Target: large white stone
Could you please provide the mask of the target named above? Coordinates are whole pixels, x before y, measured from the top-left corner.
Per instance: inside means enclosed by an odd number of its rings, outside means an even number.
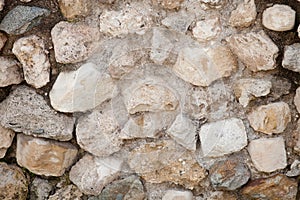
[[[163,197],[162,200],[192,200],[193,198],[193,193],[190,191],[186,191],[172,190],[168,190]]]
[[[51,105],[57,110],[63,112],[83,112],[94,108],[99,105],[103,102],[107,100],[112,98],[117,92],[113,79],[109,75],[105,73],[101,73],[97,70],[95,65],[91,63],[88,63],[81,66],[78,70],[69,72],[61,72],[57,78],[50,92],[50,97]]]
[[[20,64],[14,59],[12,58],[0,56],[0,87],[5,87],[9,85],[22,83],[21,82],[23,81],[23,76],[21,70]]]
[[[8,148],[11,146],[13,139],[15,135],[14,131],[11,130],[3,127],[3,126],[0,125],[0,159],[4,157]]]
[[[300,73],[300,43],[294,43],[294,44],[287,46],[285,46],[284,51],[284,57],[282,62],[282,66],[287,69]]]
[[[213,18],[209,18],[201,21],[197,21],[196,25],[193,29],[193,34],[196,39],[201,42],[204,42],[209,41],[216,38],[221,32],[222,31],[219,17],[215,17]]]
[[[200,135],[201,146],[203,154],[203,156],[208,157],[217,157],[236,152],[244,148],[247,144],[247,136],[245,128],[242,120],[235,118],[228,119],[222,120],[216,122],[212,122],[201,126],[199,135]]]
[[[256,6],[254,0],[244,0],[243,2],[238,5],[236,9],[232,11],[229,19],[229,23],[231,26],[238,27],[248,27],[255,21],[257,14],[256,10]]]

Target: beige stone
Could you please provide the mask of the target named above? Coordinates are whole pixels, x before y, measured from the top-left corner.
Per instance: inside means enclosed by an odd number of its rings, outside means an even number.
[[[248,27],[255,21],[257,14],[256,10],[256,6],[254,0],[244,0],[243,2],[238,5],[236,9],[232,11],[229,19],[229,23],[231,26],[238,27]]]
[[[219,17],[213,17],[201,21],[197,21],[196,25],[193,29],[193,34],[196,39],[201,42],[204,42],[209,41],[214,39],[220,34],[222,30],[221,28],[220,21]]]
[[[55,194],[49,196],[48,200],[81,200],[83,196],[83,193],[75,186],[71,184],[72,185],[68,185],[61,188],[56,191]]]
[[[289,45],[284,47],[284,57],[282,62],[282,66],[287,69],[296,72],[300,73],[300,43],[295,43],[291,45]]]
[[[238,57],[251,71],[255,72],[263,70],[270,70],[275,69],[276,65],[276,59],[278,55],[279,49],[269,37],[262,31],[258,32],[253,32],[241,34],[237,34],[229,37],[227,41],[231,49]]]
[[[162,200],[192,200],[193,198],[193,193],[190,191],[186,191],[172,190],[168,190],[163,197]]]
[[[78,149],[70,143],[62,142],[58,142],[24,135],[20,133],[17,137],[17,150],[16,155],[17,161],[19,165],[26,168],[30,171],[34,173],[39,175],[52,176],[59,176],[63,175],[66,169],[72,165],[76,158]]]
[[[279,169],[283,169],[285,168],[287,164],[287,160],[285,147],[284,140],[281,136],[276,138],[264,138],[252,140],[249,144],[248,149],[251,159],[256,169],[263,172],[271,172],[275,171]]]
[[[22,82],[23,80],[23,76],[21,70],[20,63],[19,63],[14,59],[9,57],[5,57],[1,56],[0,59],[0,87],[5,87],[14,84],[18,84]]]
[[[182,2],[183,4],[184,0],[152,0],[152,3],[155,5],[159,5],[166,9],[179,9],[181,5]]]
[[[300,112],[300,87],[299,86],[296,90],[296,93],[294,97],[294,103],[299,114]]]
[[[58,1],[60,9],[64,17],[68,19],[73,19],[77,17],[83,17],[88,15],[91,9],[91,6],[90,1],[86,0],[60,0]]]
[[[0,33],[0,50],[3,48],[7,40],[7,38],[5,34],[4,33]],[[0,2],[0,11],[1,9],[1,0]]]
[[[13,131],[9,129],[7,129],[0,125],[0,159],[4,157],[8,148],[11,146],[13,139],[15,135],[14,131]]]
[[[287,103],[283,102],[275,102],[277,103],[272,103],[265,105],[260,106],[256,108],[248,115],[248,119],[252,128],[257,131],[267,134],[278,133],[282,133],[285,129],[287,125],[291,120],[291,115],[289,107]]]

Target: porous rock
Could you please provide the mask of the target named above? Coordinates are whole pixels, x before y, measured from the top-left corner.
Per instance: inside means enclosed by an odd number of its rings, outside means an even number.
[[[88,15],[91,9],[92,3],[91,5],[90,1],[84,0],[60,0],[58,1],[60,9],[64,17],[68,19],[74,19],[78,17],[84,17]]]

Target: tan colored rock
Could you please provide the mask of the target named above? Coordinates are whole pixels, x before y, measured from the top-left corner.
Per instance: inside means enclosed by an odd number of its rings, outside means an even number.
[[[193,22],[194,18],[193,14],[185,11],[186,10],[181,10],[175,13],[169,13],[169,15],[161,21],[162,24],[167,27],[176,31],[184,33],[188,30],[188,28],[191,24]]]
[[[287,69],[300,73],[300,43],[295,43],[291,45],[289,45],[284,47],[284,57],[282,62],[282,66]]]
[[[248,149],[249,154],[256,169],[263,172],[271,172],[275,171],[279,169],[283,169],[285,168],[287,164],[287,160],[285,147],[284,140],[281,136],[276,138],[264,138],[252,140],[249,144]]]
[[[300,112],[300,87],[299,86],[296,90],[296,93],[294,97],[294,103],[299,114]]]
[[[4,0],[0,0],[0,11],[2,11],[5,4],[5,1]]]
[[[11,146],[13,139],[15,135],[14,131],[13,131],[9,129],[7,129],[0,125],[0,159],[4,157],[8,148]]]
[[[20,63],[19,63],[14,59],[9,57],[5,57],[1,56],[0,59],[0,87],[5,87],[14,84],[18,84],[22,82],[23,80],[23,76],[21,71]]]
[[[79,17],[83,17],[88,15],[91,9],[91,6],[90,1],[86,0],[60,0],[58,1],[60,9],[64,17],[68,19],[73,19]]]
[[[227,41],[231,49],[238,57],[251,71],[255,72],[263,70],[273,70],[276,66],[276,59],[278,55],[279,49],[269,37],[262,31],[258,32],[253,32],[242,34],[238,34],[228,37]]]
[[[166,9],[179,9],[181,5],[182,2],[183,4],[184,0],[152,0],[152,3],[155,5],[159,5]]]
[[[256,10],[256,6],[254,0],[244,0],[243,2],[238,5],[236,9],[232,11],[229,20],[229,24],[234,27],[248,27],[255,21],[257,14]]]
[[[256,108],[248,115],[248,119],[252,128],[257,131],[267,134],[278,133],[282,133],[285,129],[287,125],[291,120],[291,115],[289,107],[287,103],[283,102],[275,102],[277,103],[272,103],[265,105],[260,106]]]
[[[267,28],[274,31],[287,31],[293,29],[295,23],[296,13],[290,6],[281,4],[276,4],[264,10],[262,17],[262,24]]]
[[[72,165],[76,158],[78,149],[70,143],[60,142],[33,137],[20,134],[17,137],[17,150],[16,155],[17,161],[19,165],[26,168],[30,171],[34,173],[39,175],[52,176],[59,176],[63,175],[66,169]]]
[[[296,180],[291,178],[289,178],[281,174],[277,174],[279,175],[275,175],[268,178],[262,178],[250,181],[241,191],[241,193],[245,198],[249,199],[258,200],[262,199],[283,200],[283,199],[288,200],[295,200],[297,195],[297,190],[298,184]]]
[[[75,186],[71,184],[72,185],[68,185],[57,190],[54,194],[49,196],[48,200],[81,200],[83,196],[83,193]]]
[[[0,50],[3,48],[7,40],[7,38],[5,34],[0,32]],[[0,2],[0,11],[1,9],[1,0]]]
[[[219,17],[212,17],[214,18],[209,18],[201,21],[197,21],[196,25],[193,29],[193,34],[196,39],[200,42],[204,42],[209,41],[214,39],[220,34],[222,30]]]
[[[27,83],[35,87],[35,88],[39,88],[45,86],[49,82],[50,78],[50,64],[48,56],[48,52],[45,48],[45,45],[43,39],[35,35],[24,37],[19,39],[14,43],[12,51],[16,56],[21,63],[23,67],[24,77]]]
[[[232,72],[236,69],[237,63],[235,58],[227,46],[219,45],[211,47],[207,50],[203,50],[202,48],[185,48],[181,50],[178,56],[176,63],[173,67],[173,70],[177,76],[190,83],[197,86],[208,86],[214,81],[221,78],[230,76]]]
[[[193,198],[193,193],[190,191],[186,191],[172,190],[168,190],[164,196],[163,196],[162,200],[192,200]]]

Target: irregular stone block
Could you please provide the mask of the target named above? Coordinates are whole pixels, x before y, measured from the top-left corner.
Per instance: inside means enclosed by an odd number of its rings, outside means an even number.
[[[23,80],[23,76],[21,70],[20,63],[18,63],[15,59],[1,56],[0,59],[0,87],[5,87],[14,84],[18,84],[22,82]]]
[[[11,146],[13,139],[15,135],[15,134],[12,130],[4,128],[3,126],[0,126],[0,158],[3,158],[5,156],[7,149]]]
[[[30,195],[29,197],[30,199],[43,200],[47,199],[50,194],[51,190],[52,192],[53,187],[48,180],[39,178],[40,177],[35,177],[31,183],[30,190]]]
[[[159,5],[164,8],[167,9],[179,9],[181,5],[182,2],[183,4],[184,0],[152,0],[152,3],[155,5]]]
[[[184,11],[180,11],[175,13],[170,13],[167,17],[162,20],[161,23],[165,26],[176,31],[180,32],[185,33],[190,25],[193,21],[194,20],[194,16],[190,13],[188,13]]]
[[[64,17],[68,19],[74,19],[78,17],[84,17],[88,15],[91,10],[92,3],[91,5],[90,1],[84,0],[59,0],[58,3],[59,3],[59,7]]]
[[[214,39],[220,34],[222,30],[221,28],[220,21],[219,17],[215,17],[213,18],[209,18],[201,21],[197,21],[196,25],[193,29],[193,34],[196,39],[200,42],[206,42]]]
[[[229,19],[229,23],[231,26],[238,27],[248,27],[255,21],[257,14],[256,10],[256,6],[254,0],[244,0],[243,2],[238,5],[236,9],[232,11]]]
[[[164,196],[163,196],[162,200],[173,200],[177,199],[182,200],[192,200],[193,198],[193,193],[190,191],[184,191],[172,190],[168,190]]]
[[[68,185],[61,188],[56,191],[55,194],[49,196],[48,200],[81,200],[83,196],[83,193],[75,186],[71,184],[72,185]]]
[[[294,44],[287,46],[285,46],[284,51],[284,57],[282,62],[282,66],[287,69],[300,73],[300,43],[294,43]]]

